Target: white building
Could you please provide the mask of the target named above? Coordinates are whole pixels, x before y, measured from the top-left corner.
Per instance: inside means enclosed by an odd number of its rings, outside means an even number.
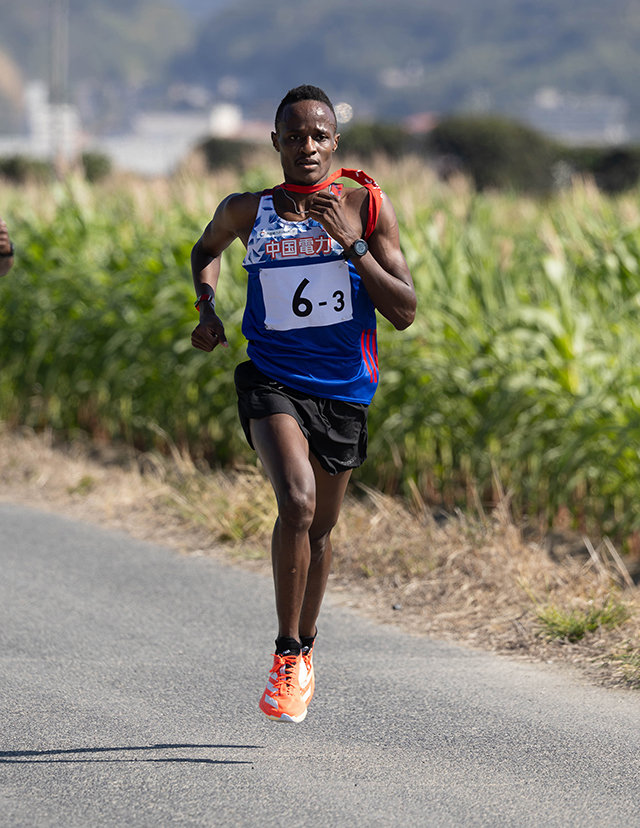
[[[616,145],[625,143],[630,139],[626,123],[628,112],[628,105],[622,98],[597,94],[589,95],[579,95],[563,93],[553,88],[543,88],[538,91],[525,110],[524,117],[529,124],[544,133],[570,144],[579,145]]]
[[[7,136],[0,136],[0,156],[6,156],[19,154],[41,159],[61,160],[70,161],[75,158],[82,149],[83,138],[78,110],[70,104],[50,104],[48,98],[48,91],[45,83],[36,80],[27,86],[25,94],[25,104],[27,120],[27,133],[23,135]]]

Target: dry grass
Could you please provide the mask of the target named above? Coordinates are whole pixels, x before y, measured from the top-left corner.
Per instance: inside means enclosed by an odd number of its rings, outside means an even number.
[[[640,595],[611,543],[554,545],[526,539],[510,518],[506,498],[491,516],[446,515],[437,521],[418,499],[411,505],[354,485],[334,534],[334,571],[329,588],[333,596],[380,621],[396,624],[411,632],[455,641],[470,646],[530,659],[570,663],[599,683],[640,687]],[[128,532],[134,536],[171,545],[186,554],[207,554],[234,560],[241,565],[268,571],[268,547],[274,512],[274,498],[261,473],[253,467],[228,473],[201,473],[188,458],[176,452],[168,459],[79,443],[56,446],[50,436],[0,431],[0,500],[26,504]]]

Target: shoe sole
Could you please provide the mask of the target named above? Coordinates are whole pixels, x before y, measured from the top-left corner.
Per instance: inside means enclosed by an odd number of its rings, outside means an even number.
[[[306,708],[299,716],[291,716],[287,714],[283,714],[276,716],[265,713],[266,718],[272,721],[288,723],[298,723],[302,722],[305,718],[307,714]]]

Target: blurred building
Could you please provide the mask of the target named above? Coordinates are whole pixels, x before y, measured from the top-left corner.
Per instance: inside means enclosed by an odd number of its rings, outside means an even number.
[[[553,88],[541,88],[526,107],[523,114],[524,120],[537,130],[572,145],[616,145],[625,143],[630,137],[627,126],[628,106],[625,100],[619,97],[596,94],[592,95],[579,95],[563,93]]]
[[[187,154],[192,147],[209,135],[210,129],[209,116],[205,113],[154,111],[137,114],[132,120],[130,130],[125,133],[94,138],[89,145],[90,150],[103,153],[109,157],[116,168],[144,175],[162,175],[170,173]]]
[[[134,112],[126,129],[114,134],[90,136],[83,130],[77,108],[69,104],[51,104],[47,84],[35,81],[27,86],[24,97],[25,134],[0,136],[0,157],[19,155],[66,164],[73,162],[83,151],[100,152],[110,158],[115,168],[143,175],[165,175],[171,173],[198,144],[212,136],[232,139],[237,137],[256,142],[269,141],[270,125],[246,122],[239,107],[226,103],[197,107]]]
[[[212,136],[229,139],[240,138],[251,141],[269,141],[271,126],[244,121],[241,109],[233,104],[220,103],[206,109],[192,110],[162,110],[141,112],[133,117],[130,130],[126,133],[98,138],[91,142],[90,149],[106,154],[110,157],[115,167],[145,175],[163,175],[171,173],[196,146]]]
[[[26,130],[25,134],[0,136],[0,156],[23,155],[39,159],[43,159],[71,161],[82,151],[83,137],[78,110],[71,104],[50,104],[48,89],[44,82],[38,81],[28,84],[25,90],[24,106],[26,117]]]

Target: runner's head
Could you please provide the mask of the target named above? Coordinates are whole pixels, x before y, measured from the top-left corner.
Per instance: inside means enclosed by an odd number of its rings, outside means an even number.
[[[280,103],[276,111],[275,118],[275,130],[277,133],[279,123],[283,118],[284,111],[289,104],[293,104],[302,101],[317,101],[325,105],[329,110],[333,117],[334,124],[337,128],[337,122],[334,107],[326,93],[320,88],[316,86],[305,84],[289,90]]]
[[[307,85],[290,90],[279,105],[275,119],[275,131],[271,134],[273,146],[279,154],[286,182],[304,185],[314,185],[326,179],[330,171],[333,154],[337,148],[339,139],[335,111],[327,95],[318,87]]]

